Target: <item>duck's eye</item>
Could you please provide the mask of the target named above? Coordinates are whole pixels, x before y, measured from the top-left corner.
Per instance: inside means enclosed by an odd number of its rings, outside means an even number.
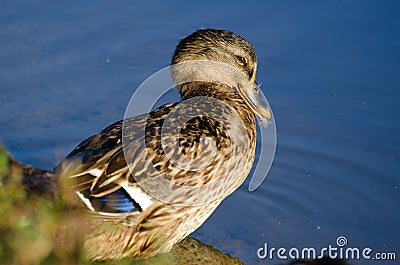
[[[243,64],[244,65],[247,63],[246,58],[245,58],[241,56],[236,56],[239,62]]]

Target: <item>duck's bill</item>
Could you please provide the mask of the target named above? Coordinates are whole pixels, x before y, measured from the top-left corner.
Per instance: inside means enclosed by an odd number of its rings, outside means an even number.
[[[264,95],[259,88],[256,82],[252,82],[251,84],[245,87],[237,89],[240,95],[250,107],[257,116],[263,120],[272,118],[271,117],[271,113],[266,99]]]

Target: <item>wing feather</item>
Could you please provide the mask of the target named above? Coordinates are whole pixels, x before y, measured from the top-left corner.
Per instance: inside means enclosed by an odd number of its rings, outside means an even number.
[[[98,134],[92,136],[79,144],[54,170],[60,174],[60,176],[69,178],[74,181],[73,186],[80,198],[87,206],[91,210],[106,214],[114,214],[113,210],[117,211],[128,210],[136,211],[145,209],[151,206],[154,199],[140,188],[132,177],[126,161],[122,143],[122,131],[124,125],[126,129],[124,137],[129,140],[129,145],[134,147],[132,149],[134,161],[132,161],[131,168],[133,172],[141,172],[146,175],[146,167],[150,166],[145,159],[134,159],[137,157],[145,157],[147,154],[146,148],[134,148],[140,146],[144,147],[144,138],[137,135],[143,132],[147,115],[141,115],[126,120],[117,122],[107,127]],[[174,104],[168,104],[159,108],[158,111],[164,113],[158,119],[164,119],[166,115],[173,108]],[[130,202],[127,198],[123,198],[123,194],[129,196],[132,201],[139,205],[130,207]],[[159,126],[160,122],[151,122],[152,126]],[[94,202],[98,206],[93,206]]]

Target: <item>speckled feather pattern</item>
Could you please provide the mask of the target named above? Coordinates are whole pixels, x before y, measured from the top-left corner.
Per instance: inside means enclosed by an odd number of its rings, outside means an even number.
[[[72,180],[73,188],[91,211],[89,220],[90,228],[85,237],[85,247],[90,258],[95,260],[116,259],[127,256],[142,257],[149,257],[161,252],[167,252],[176,243],[198,228],[211,214],[224,199],[241,185],[249,173],[254,160],[256,141],[256,127],[254,113],[240,96],[228,86],[205,82],[194,82],[178,86],[184,101],[197,96],[207,96],[223,102],[231,107],[231,111],[237,113],[245,129],[244,133],[236,129],[238,125],[231,121],[229,110],[222,108],[210,109],[214,117],[218,117],[226,122],[204,116],[199,116],[185,122],[183,126],[178,120],[168,119],[171,126],[179,127],[178,147],[180,156],[174,156],[179,161],[201,159],[202,152],[215,148],[216,154],[210,164],[200,170],[187,170],[172,163],[168,158],[175,155],[163,149],[163,143],[173,145],[175,136],[161,132],[165,120],[179,103],[170,103],[159,107],[147,115],[142,115],[117,122],[79,144],[54,170],[62,177]],[[256,57],[252,46],[241,37],[228,31],[216,30],[200,30],[178,43],[172,63],[193,59],[206,59],[232,63],[229,53],[238,54],[247,58],[248,65],[233,64],[250,79],[256,68]],[[103,197],[124,187],[139,206],[133,212],[114,213],[99,212],[93,204],[94,199]],[[178,186],[196,187],[211,183],[207,189],[194,192],[164,194],[164,200],[159,200],[141,189],[141,182],[148,183],[159,174]],[[190,205],[186,202],[204,197],[214,196],[220,199],[204,204]],[[157,183],[151,186],[152,194],[162,193],[165,189]],[[234,142],[228,131],[240,134],[240,142]],[[192,108],[204,109],[203,103],[199,100]],[[140,191],[140,198],[135,199],[135,191]],[[124,145],[123,137],[130,144]],[[144,139],[139,133],[144,130]]]
[[[96,233],[88,233],[86,243],[92,257],[97,259],[116,258],[129,255],[151,256],[160,251],[167,251],[176,242],[182,239],[201,225],[221,202],[216,200],[210,204],[198,206],[180,206],[173,203],[167,204],[154,199],[154,204],[143,212],[137,212],[109,217],[95,218],[92,222],[95,228]],[[232,181],[227,181],[226,187],[215,187],[211,190],[205,190],[201,196],[206,196],[211,192],[217,192],[222,193],[224,198],[231,193],[242,183],[249,172],[254,157],[255,141],[255,127],[253,114],[242,104],[238,101],[237,108],[247,115],[247,119],[254,122],[248,124],[248,136],[249,150],[242,150],[247,157],[239,156],[245,161],[250,161],[244,164],[240,160],[235,166],[235,170],[225,167],[229,154],[216,158],[205,170],[189,172],[176,167],[167,159],[161,144],[161,130],[163,121],[177,103],[169,104],[162,106],[151,113],[146,125],[146,147],[141,143],[130,143],[135,147],[132,151],[133,161],[132,167],[136,169],[132,173],[138,177],[150,178],[148,167],[152,167],[144,157],[148,155],[158,171],[163,173],[178,185],[200,185],[219,177],[221,171],[239,172],[238,176],[232,176]],[[122,183],[127,182],[131,185],[136,185],[136,181],[130,172],[126,162],[122,148],[122,120],[108,127],[98,134],[81,143],[75,150],[64,159],[58,171],[71,172],[68,177],[75,179],[74,183],[77,190],[83,190],[89,188],[91,192],[90,196],[103,196],[121,187]],[[199,141],[200,136],[210,136],[220,154],[231,143],[225,129],[216,121],[201,116],[185,124],[181,132],[180,147],[184,154],[194,153],[192,146],[196,146],[195,150],[204,150]],[[130,132],[135,133],[145,124],[143,116],[128,119],[128,126],[133,127]],[[187,197],[169,198],[178,204],[186,201]],[[95,168],[100,170],[102,175],[96,176],[91,174]],[[102,163],[94,159],[98,154]],[[108,246],[105,242],[110,242],[114,247]],[[85,150],[91,150],[90,157]],[[103,220],[113,221],[107,224]],[[74,166],[72,170],[67,169]]]

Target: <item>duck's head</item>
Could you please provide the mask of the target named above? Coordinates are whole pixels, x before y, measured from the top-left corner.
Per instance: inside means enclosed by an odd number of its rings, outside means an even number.
[[[200,29],[180,41],[175,50],[172,60],[173,72],[173,76],[182,97],[184,99],[196,96],[212,96],[213,94],[226,93],[227,87],[236,94],[240,96],[256,115],[263,119],[272,117],[266,101],[258,86],[256,81],[257,59],[254,49],[250,43],[240,36],[230,31],[218,29]],[[222,85],[213,86],[209,83],[218,83]]]

